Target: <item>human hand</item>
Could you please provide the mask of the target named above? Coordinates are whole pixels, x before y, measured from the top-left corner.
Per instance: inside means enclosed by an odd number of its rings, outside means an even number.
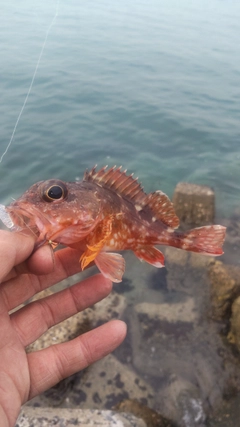
[[[20,408],[23,403],[49,388],[64,378],[86,367],[112,351],[122,342],[126,334],[126,326],[122,321],[114,320],[107,323],[68,342],[51,346],[43,350],[26,354],[25,347],[34,341],[52,326],[99,301],[108,295],[111,291],[111,282],[100,274],[89,278],[71,287],[42,299],[29,304],[9,315],[9,311],[15,308],[38,292],[80,271],[79,254],[75,251],[68,248],[57,251],[54,255],[50,246],[44,246],[31,255],[34,247],[34,241],[32,237],[0,230],[0,413],[1,427],[14,427]]]

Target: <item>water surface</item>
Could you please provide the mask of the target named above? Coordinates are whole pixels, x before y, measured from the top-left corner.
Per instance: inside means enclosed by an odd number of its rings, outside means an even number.
[[[32,90],[20,121],[11,147],[0,167],[1,182],[0,195],[1,202],[8,201],[19,194],[33,182],[51,177],[73,180],[82,176],[84,169],[95,164],[121,164],[140,177],[147,191],[160,188],[171,196],[178,181],[188,181],[211,185],[216,191],[218,212],[229,214],[239,203],[239,174],[240,152],[239,146],[240,114],[240,37],[239,28],[240,6],[237,2],[225,2],[218,0],[193,2],[186,0],[180,3],[175,0],[159,2],[155,0],[146,1],[83,1],[71,0],[67,2],[51,2],[43,1],[4,2],[1,7],[0,21],[1,29],[0,47],[1,59],[1,81],[0,148],[2,153],[9,140],[29,87],[47,31],[55,16],[39,66]]]

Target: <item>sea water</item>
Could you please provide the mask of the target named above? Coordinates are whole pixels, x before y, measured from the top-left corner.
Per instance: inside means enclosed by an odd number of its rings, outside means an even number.
[[[95,1],[18,1],[14,0],[0,4],[0,44],[1,66],[0,91],[1,95],[0,114],[0,156],[7,146],[30,84],[47,31],[55,15],[57,15],[49,33],[31,92],[15,133],[10,149],[0,165],[0,203],[6,203],[18,196],[33,183],[39,180],[55,177],[70,181],[82,177],[84,170],[95,165],[120,165],[139,176],[146,191],[161,189],[171,197],[177,182],[184,181],[210,185],[216,192],[217,214],[230,215],[239,204],[240,126],[240,34],[239,30],[240,2],[175,0]]]

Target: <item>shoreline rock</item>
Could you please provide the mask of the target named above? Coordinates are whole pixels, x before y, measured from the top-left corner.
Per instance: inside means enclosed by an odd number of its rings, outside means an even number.
[[[119,413],[114,411],[85,409],[86,410],[78,409],[70,409],[58,408],[57,411],[53,408],[43,408],[23,407],[19,416],[15,427],[69,427],[75,427],[79,425],[82,427],[111,427],[115,425],[119,427],[147,427],[146,423],[141,419],[129,413]]]
[[[191,184],[193,183],[179,182],[176,187],[173,196],[173,202],[175,211],[180,220],[182,224],[191,226],[193,225],[197,226],[211,224],[214,222],[215,210],[215,195],[213,189],[207,186],[203,185]]]

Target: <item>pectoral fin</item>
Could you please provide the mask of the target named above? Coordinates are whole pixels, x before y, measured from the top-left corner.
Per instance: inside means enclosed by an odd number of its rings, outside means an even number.
[[[156,248],[153,246],[143,246],[134,250],[135,255],[141,260],[143,260],[154,266],[158,268],[160,268],[164,266],[164,256],[161,251]]]
[[[88,265],[89,264],[93,261],[94,261],[97,255],[98,251],[93,251],[87,248],[87,249],[82,255],[80,258],[80,262],[82,270],[84,270]]]
[[[109,217],[104,219],[101,223],[98,224],[98,229],[97,227],[96,233],[98,237],[98,239],[96,242],[95,234],[92,238],[87,244],[87,248],[85,252],[81,255],[80,261],[82,269],[83,271],[87,266],[88,264],[95,260],[97,256],[100,252],[101,250],[104,246],[105,242],[111,233],[112,229],[112,221],[113,217],[109,215]]]
[[[122,277],[124,273],[125,269],[125,261],[121,254],[116,253],[102,252],[101,252],[96,256],[95,261],[96,265],[104,276],[117,283],[122,281]]]

